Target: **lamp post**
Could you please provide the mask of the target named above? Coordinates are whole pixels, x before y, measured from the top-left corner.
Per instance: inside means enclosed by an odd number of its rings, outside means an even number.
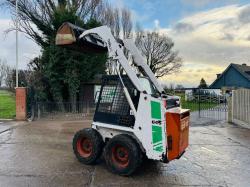
[[[18,0],[16,0],[16,86],[18,89],[18,59],[19,61],[18,57],[19,53],[18,48],[18,36],[19,24],[18,9]]]

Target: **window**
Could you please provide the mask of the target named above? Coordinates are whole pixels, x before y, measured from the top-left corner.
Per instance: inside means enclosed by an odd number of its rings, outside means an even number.
[[[117,125],[129,127],[133,127],[134,126],[135,118],[130,112],[131,110],[128,102],[124,93],[122,85],[118,76],[114,75],[110,75],[108,76],[104,76],[102,82],[102,86],[99,92],[99,94],[96,111],[95,113],[94,120],[99,122]],[[122,76],[123,80],[128,90],[129,94],[130,94],[135,105],[135,107],[137,107],[139,100],[139,94],[135,96],[134,93],[135,87],[127,76]]]
[[[139,78],[141,83],[142,83],[143,88],[148,94],[152,95],[157,93],[156,88],[151,84],[150,80],[144,77],[141,77]]]

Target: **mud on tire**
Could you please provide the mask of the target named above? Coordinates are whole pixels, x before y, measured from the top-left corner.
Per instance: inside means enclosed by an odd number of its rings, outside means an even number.
[[[73,147],[74,153],[76,157],[81,163],[88,164],[94,164],[99,157],[101,156],[104,144],[101,135],[94,129],[90,128],[86,128],[77,132],[74,136],[72,146],[73,144]]]
[[[140,149],[136,141],[129,136],[127,135],[118,135],[109,140],[104,149],[104,156],[108,169],[112,172],[119,175],[128,176],[135,172],[138,167],[140,166],[142,159],[142,154]]]

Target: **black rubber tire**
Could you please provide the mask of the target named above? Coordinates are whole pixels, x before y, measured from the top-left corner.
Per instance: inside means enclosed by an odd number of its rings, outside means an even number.
[[[73,146],[73,150],[76,157],[79,161],[79,162],[90,165],[95,163],[98,158],[100,158],[101,155],[103,150],[104,144],[104,143],[100,134],[94,129],[90,128],[86,128],[77,132],[74,136],[72,146]],[[91,148],[92,146],[90,153],[87,154],[90,154],[86,156],[86,153],[85,155],[81,154],[81,151],[83,150],[79,150],[81,146],[78,145],[80,140],[81,141],[84,139],[88,139],[89,142],[91,142]]]
[[[104,158],[106,162],[108,169],[113,173],[118,174],[124,176],[128,176],[134,173],[136,170],[140,165],[142,161],[142,153],[136,141],[128,135],[122,134],[123,135],[118,135],[109,140],[104,149]],[[115,153],[113,151],[117,146],[125,148],[128,156],[128,163],[124,164],[127,166],[121,166],[114,158]]]

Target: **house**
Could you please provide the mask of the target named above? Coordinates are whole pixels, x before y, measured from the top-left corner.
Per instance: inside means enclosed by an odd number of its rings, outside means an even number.
[[[249,66],[245,64],[239,65],[241,64],[234,64],[232,63],[227,67],[225,71],[220,74],[217,74],[217,79],[211,84],[209,88],[214,89],[220,89],[224,92],[230,91],[234,89],[241,88],[249,88],[250,90],[250,66]]]

